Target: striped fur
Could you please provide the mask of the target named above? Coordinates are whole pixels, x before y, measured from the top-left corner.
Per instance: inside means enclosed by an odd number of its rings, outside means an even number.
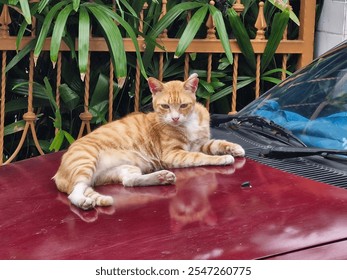
[[[107,206],[113,203],[112,197],[99,194],[94,190],[93,186],[114,182],[121,182],[125,187],[137,186],[174,184],[176,179],[175,174],[165,169],[210,165],[221,165],[232,164],[234,160],[233,156],[244,156],[244,151],[241,146],[222,140],[210,140],[210,125],[209,114],[204,106],[196,102],[195,94],[198,84],[197,74],[193,74],[185,81],[172,81],[163,83],[153,78],[147,79],[152,94],[154,111],[146,114],[140,113],[133,113],[121,119],[102,126],[74,142],[63,156],[60,167],[53,178],[59,190],[68,194],[71,203],[83,209],[88,209],[98,206]]]

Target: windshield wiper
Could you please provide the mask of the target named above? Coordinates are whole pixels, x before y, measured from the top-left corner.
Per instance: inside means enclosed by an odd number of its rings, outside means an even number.
[[[260,153],[261,156],[266,157],[280,159],[288,158],[301,157],[317,155],[324,157],[327,157],[332,155],[336,155],[347,156],[347,150],[338,150],[328,149],[312,148],[290,147],[284,147],[280,146],[282,147],[271,147],[267,149],[266,149]]]
[[[287,138],[287,140],[291,139],[294,140],[300,144],[301,146],[306,147],[306,145],[297,137],[289,130],[286,129],[272,121],[262,117],[258,116],[249,116],[245,117],[235,117],[230,121],[227,123],[222,125],[241,126],[243,126],[248,123],[252,127],[256,126],[261,128],[262,130],[266,128],[271,130],[271,134],[263,132],[266,136],[273,137],[275,138],[277,134],[281,135],[283,137]]]

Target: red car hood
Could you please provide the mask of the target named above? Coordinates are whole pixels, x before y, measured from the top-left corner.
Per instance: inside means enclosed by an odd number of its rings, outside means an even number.
[[[51,179],[59,165],[61,153],[56,153],[0,167],[0,193],[1,201],[0,224],[0,259],[234,259],[287,258],[313,259],[322,258],[347,258],[347,245],[344,241],[347,237],[347,194],[346,190],[320,183],[271,168],[248,159],[238,159],[234,166],[189,168],[173,170],[177,176],[177,186],[163,186],[125,188],[120,185],[99,186],[98,191],[114,196],[115,203],[114,207],[100,208],[89,211],[82,211],[70,205],[65,194],[59,193]]]

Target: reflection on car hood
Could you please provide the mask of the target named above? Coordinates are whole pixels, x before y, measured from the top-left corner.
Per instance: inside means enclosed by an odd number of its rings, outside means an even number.
[[[281,256],[286,253],[295,252],[302,258],[317,258],[317,254],[309,255],[312,251],[347,238],[347,194],[346,190],[334,187],[280,171],[248,159],[237,159],[235,166],[190,168],[173,170],[177,176],[177,186],[163,186],[124,188],[120,185],[110,185],[99,187],[99,192],[114,196],[115,206],[86,211],[70,206],[65,194],[59,193],[51,179],[59,164],[61,153],[56,153],[0,167],[0,181],[2,201],[2,210],[0,214],[1,248],[0,259],[252,259]],[[347,248],[343,246],[335,246],[334,251],[339,258],[347,257]]]

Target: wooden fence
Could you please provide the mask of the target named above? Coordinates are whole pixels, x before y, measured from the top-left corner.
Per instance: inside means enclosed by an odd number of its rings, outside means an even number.
[[[33,104],[34,58],[31,52],[30,57],[28,70],[29,74],[28,101],[27,112],[22,116],[25,123],[25,128],[21,131],[22,135],[17,147],[11,156],[3,160],[5,116],[6,97],[6,71],[8,52],[16,51],[16,36],[9,36],[9,26],[11,20],[8,6],[4,5],[0,18],[0,36],[1,70],[0,115],[0,164],[6,164],[14,160],[21,149],[26,137],[32,137],[36,147],[40,154],[44,154],[37,138],[35,127],[35,122],[37,118]],[[312,61],[314,41],[315,7],[316,0],[300,0],[300,26],[298,39],[290,40],[285,35],[275,53],[283,56],[282,62],[283,74],[282,78],[285,78],[285,71],[287,67],[287,59],[289,54],[295,54],[299,56],[297,68],[304,66]],[[216,36],[213,22],[210,17],[206,24],[208,36],[204,39],[194,39],[187,49],[185,59],[184,74],[187,78],[189,71],[189,53],[207,53],[207,82],[211,82],[212,60],[212,54],[225,53],[220,41]],[[258,35],[251,41],[257,58],[255,89],[255,99],[260,95],[260,59],[268,40],[263,36],[266,25],[262,7],[264,3],[260,2],[258,19],[256,25]],[[165,53],[175,53],[179,38],[171,38],[164,32],[156,42],[163,48],[156,47],[155,52],[159,54],[159,79],[163,80],[163,69]],[[84,112],[80,115],[81,125],[79,137],[85,132],[91,132],[90,123],[92,116],[88,110],[89,100],[89,72],[87,71],[85,78]],[[234,55],[232,82],[236,86],[238,75],[238,63],[241,52],[235,39],[230,39],[230,45]],[[108,48],[104,38],[90,37],[90,52],[108,52]],[[112,106],[114,76],[112,66],[109,75],[110,92],[108,121],[112,121],[113,104]],[[140,82],[140,70],[138,65],[135,82],[135,100],[134,111],[139,110]],[[56,65],[57,71],[56,99],[59,105],[59,86],[61,82],[61,52]],[[231,113],[236,112],[237,87],[233,86],[231,102]],[[135,52],[134,45],[130,39],[124,38],[124,45],[126,52]],[[27,45],[35,36],[34,31],[31,36],[23,37],[19,49]],[[244,8],[241,0],[237,0],[234,5],[235,10],[240,13]],[[143,38],[137,38],[141,51],[144,51],[146,46]],[[50,39],[47,38],[42,51],[49,51]],[[166,13],[167,1],[162,0],[162,14]],[[66,44],[62,43],[59,51],[70,51]],[[35,20],[31,30],[35,30]],[[139,28],[141,32],[141,21]]]

